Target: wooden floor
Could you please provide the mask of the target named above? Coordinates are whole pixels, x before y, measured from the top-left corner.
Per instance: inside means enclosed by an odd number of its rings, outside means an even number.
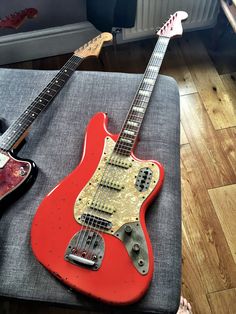
[[[236,73],[227,73],[219,75],[216,68],[212,62],[199,34],[190,33],[183,38],[171,42],[162,68],[161,73],[173,76],[178,82],[181,98],[181,141],[182,217],[182,253],[183,257],[182,294],[191,302],[194,314],[206,314],[210,313],[219,314],[236,313]],[[112,47],[105,48],[102,53],[103,64],[96,60],[87,62],[83,65],[81,69],[129,72],[143,72],[150,56],[155,40],[149,40],[118,47],[116,54]],[[69,56],[58,57],[16,65],[14,67],[39,68],[44,69],[59,68]],[[20,305],[5,303],[6,313],[31,313],[32,305]],[[39,313],[75,313],[75,311],[42,306],[33,311]]]
[[[194,313],[204,314],[213,313],[217,314],[236,313],[236,73],[231,73],[219,75],[215,68],[199,35],[192,34],[176,42],[171,46],[161,72],[175,77],[179,85],[181,98],[181,152],[182,206],[182,249],[183,261],[182,294],[189,300],[192,305]]]

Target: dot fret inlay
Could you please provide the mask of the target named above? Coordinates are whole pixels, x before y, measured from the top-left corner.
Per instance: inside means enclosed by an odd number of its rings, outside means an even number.
[[[120,138],[120,141],[125,143],[129,143],[132,144],[132,140],[127,139],[123,138]]]
[[[134,127],[138,127],[140,125],[136,122],[132,121],[127,121],[127,125],[134,126]]]
[[[152,71],[159,71],[159,67],[157,66],[148,66],[148,69]]]
[[[144,80],[144,83],[149,84],[153,86],[155,85],[155,79],[144,78],[143,82]]]
[[[123,133],[126,134],[133,136],[135,135],[135,132],[128,130],[124,130]]]
[[[133,109],[135,111],[143,113],[145,112],[145,108],[139,107],[134,106]]]
[[[151,92],[149,91],[143,90],[139,90],[138,94],[149,97],[151,94]]]

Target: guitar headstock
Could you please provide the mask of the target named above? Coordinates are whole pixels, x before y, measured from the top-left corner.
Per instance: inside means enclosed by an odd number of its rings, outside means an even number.
[[[109,32],[105,32],[103,33],[102,33],[98,36],[88,42],[74,52],[74,56],[75,55],[81,58],[85,58],[91,56],[98,56],[102,47],[104,43],[112,40],[112,34],[108,33]]]
[[[185,20],[188,18],[188,14],[184,11],[178,11],[171,15],[169,19],[161,28],[157,33],[160,36],[167,37],[169,38],[182,35],[183,31],[182,25],[181,21]]]
[[[21,11],[17,12],[16,12],[5,17],[4,19],[0,20],[0,28],[12,28],[16,29],[20,27],[21,25],[25,20],[27,18],[31,19],[32,18],[36,17],[38,12],[35,8],[27,8]]]

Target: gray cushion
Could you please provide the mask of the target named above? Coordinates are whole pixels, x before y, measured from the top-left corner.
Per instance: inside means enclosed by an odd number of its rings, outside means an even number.
[[[63,178],[73,170],[80,161],[85,128],[93,114],[99,111],[108,112],[109,120],[109,130],[114,133],[119,132],[142,75],[130,74],[91,72],[76,72],[69,81],[51,105],[35,120],[25,145],[17,156],[34,160],[39,169],[37,180],[30,190],[5,210],[0,223],[0,295],[15,298],[46,301],[56,303],[77,306],[84,309],[97,309],[110,312],[139,311],[154,313],[175,313],[179,303],[181,276],[181,217],[179,155],[179,96],[176,82],[171,78],[159,76],[145,119],[135,153],[137,157],[145,159],[155,159],[161,162],[165,168],[165,179],[163,187],[157,198],[147,211],[146,220],[155,256],[155,273],[150,287],[146,295],[139,302],[121,309],[102,304],[76,292],[70,290],[52,275],[35,259],[30,246],[30,231],[32,219],[40,203],[46,194]],[[0,98],[1,118],[7,119],[9,124],[14,121],[53,77],[56,72],[0,69]]]

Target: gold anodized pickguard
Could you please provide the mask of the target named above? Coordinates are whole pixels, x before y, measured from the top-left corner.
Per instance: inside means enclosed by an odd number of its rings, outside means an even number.
[[[158,166],[150,161],[138,161],[129,156],[116,155],[130,165],[129,169],[108,164],[109,158],[115,154],[113,151],[115,143],[110,137],[106,137],[103,153],[97,168],[94,174],[90,180],[79,194],[76,200],[74,208],[74,216],[77,222],[81,223],[81,214],[88,214],[108,220],[112,223],[112,228],[109,230],[101,230],[107,233],[113,234],[122,226],[126,223],[138,221],[140,209],[143,203],[153,190],[158,182],[160,174]],[[142,192],[138,191],[135,186],[136,178],[138,176],[140,169],[146,167],[152,169],[152,178],[149,186],[147,190]],[[98,202],[105,205],[109,208],[113,209],[112,214],[104,211],[92,209],[90,208],[91,202]],[[100,183],[102,179],[111,180],[121,186],[123,187],[120,191],[112,188],[101,186]]]

